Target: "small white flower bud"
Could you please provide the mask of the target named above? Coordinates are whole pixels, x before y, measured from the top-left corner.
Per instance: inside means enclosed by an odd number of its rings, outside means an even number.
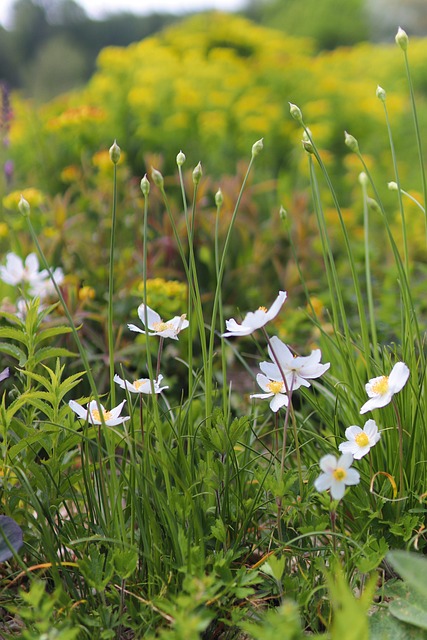
[[[389,181],[387,187],[388,185],[388,189],[392,191],[396,191],[398,190],[398,186],[396,182],[392,181]]]
[[[263,138],[261,138],[261,139],[255,142],[252,147],[252,157],[254,157],[258,155],[263,149]]]
[[[302,145],[305,151],[310,154],[314,153],[314,150],[313,145],[306,131],[304,131],[302,141]]]
[[[287,220],[288,214],[287,210],[281,205],[279,211],[279,216],[281,220]]]
[[[366,186],[368,183],[368,177],[366,173],[365,172],[361,172],[358,177],[359,183],[362,185]]]
[[[376,212],[380,212],[381,210],[380,206],[379,205],[375,199],[371,198],[367,198],[367,202],[370,209]]]
[[[162,175],[159,171],[154,168],[152,168],[151,173],[152,179],[155,185],[162,189],[164,184],[164,180]]]
[[[192,175],[194,185],[198,185],[203,174],[202,169],[201,162],[199,162],[194,169]]]
[[[221,189],[219,188],[215,195],[215,203],[218,208],[219,208],[222,206],[223,202],[223,195]]]
[[[378,85],[376,90],[376,94],[377,98],[383,102],[385,102],[386,98],[386,93],[384,89],[380,86]]]
[[[117,164],[120,160],[121,150],[116,141],[116,139],[111,147],[110,146],[109,152],[110,158],[113,163],[113,164]]]
[[[352,151],[356,153],[360,152],[359,151],[359,147],[357,139],[353,136],[347,132],[345,130],[345,143],[348,148]]]
[[[182,166],[184,163],[186,159],[186,158],[185,154],[181,151],[177,154],[176,161],[176,162],[178,166]]]
[[[145,198],[146,197],[147,197],[149,193],[150,189],[150,184],[148,180],[146,173],[142,179],[141,178],[140,187],[142,192]]]
[[[408,46],[409,39],[406,32],[400,27],[399,26],[397,33],[395,37],[396,44],[404,51],[406,51]]]
[[[303,123],[302,113],[299,107],[293,103],[289,102],[290,112],[291,115],[295,120],[301,124]]]
[[[24,198],[22,194],[21,195],[20,200],[18,204],[18,209],[20,212],[24,217],[28,217],[30,214],[30,205],[28,201]]]

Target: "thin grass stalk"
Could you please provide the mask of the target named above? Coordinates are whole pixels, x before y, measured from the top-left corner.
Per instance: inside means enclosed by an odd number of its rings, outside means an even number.
[[[369,217],[369,209],[366,185],[367,177],[365,173],[360,179],[360,183],[362,188],[363,210],[364,229],[365,261],[366,292],[371,336],[373,357],[377,360],[378,354],[378,341],[376,328],[374,304],[373,299],[371,270],[370,259]]]
[[[396,183],[398,187],[398,197],[401,220],[403,242],[404,258],[405,269],[408,279],[409,277],[409,255],[408,251],[407,228],[400,184],[400,180],[397,161],[390,122],[389,119],[385,96],[381,101],[383,105],[384,113],[388,135]]]
[[[112,210],[109,259],[109,280],[108,303],[108,327],[107,325],[108,337],[109,367],[110,389],[110,398],[111,406],[114,407],[116,397],[114,379],[114,359],[114,335],[113,316],[114,312],[113,303],[114,281],[114,258],[116,239],[115,240],[116,230],[117,196],[117,163],[113,163],[113,195]]]

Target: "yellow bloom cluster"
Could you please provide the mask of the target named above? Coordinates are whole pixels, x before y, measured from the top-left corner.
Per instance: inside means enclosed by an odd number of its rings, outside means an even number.
[[[180,313],[183,308],[186,308],[188,292],[188,287],[186,283],[173,280],[166,280],[162,278],[153,278],[146,281],[147,292],[146,303],[149,307],[156,309],[162,317],[170,317]],[[144,287],[143,281],[141,282],[138,288],[139,292],[143,295]]]

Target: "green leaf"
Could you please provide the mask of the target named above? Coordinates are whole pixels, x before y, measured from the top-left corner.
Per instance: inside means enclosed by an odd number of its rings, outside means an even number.
[[[426,640],[426,635],[424,630],[404,623],[395,618],[389,613],[388,609],[380,609],[373,613],[369,618],[370,636],[370,640]]]
[[[113,563],[115,571],[122,580],[129,578],[133,574],[136,569],[138,560],[138,554],[137,549],[131,548],[129,549],[115,549],[113,556]]]
[[[80,560],[78,564],[82,574],[89,586],[93,587],[96,591],[100,592],[104,591],[107,585],[111,579],[114,573],[114,567],[111,556],[111,553],[107,554],[102,554],[96,546],[91,546],[88,550],[88,556]]]
[[[397,550],[391,552],[387,555],[387,559],[412,589],[416,591],[422,596],[427,599],[427,583],[426,579],[427,571],[427,559],[419,554]]]
[[[37,345],[38,344],[43,341],[56,336],[70,333],[72,330],[69,326],[60,325],[62,326],[51,327],[47,329],[41,330],[36,337],[35,341]]]
[[[423,629],[427,630],[427,610],[426,603],[423,597],[415,593],[408,592],[408,599],[397,599],[390,602],[389,607],[389,611],[393,616],[402,621]]]
[[[23,350],[15,345],[10,343],[6,343],[2,342],[4,343],[0,343],[0,353],[9,355],[14,358],[18,360],[19,366],[23,366],[27,360],[27,356]]]
[[[44,347],[36,352],[33,358],[34,365],[50,358],[65,357],[75,357],[77,354],[67,349],[60,347]]]

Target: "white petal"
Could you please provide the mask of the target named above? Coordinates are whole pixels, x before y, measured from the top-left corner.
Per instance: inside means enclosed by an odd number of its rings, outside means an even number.
[[[161,318],[159,314],[143,303],[139,305],[137,312],[140,319],[143,325],[148,327],[149,329],[153,329],[153,325],[159,322],[161,322]],[[145,323],[145,313],[147,316],[147,326]]]
[[[128,328],[132,331],[138,332],[143,334],[147,333],[136,326],[137,325],[131,324],[127,324]]]
[[[275,394],[271,393],[259,393],[257,394],[251,394],[250,396],[251,400],[253,398],[265,399],[270,398]]]
[[[88,411],[83,407],[79,404],[73,400],[70,400],[68,404],[71,409],[81,418],[85,420],[86,420],[88,415]]]
[[[397,362],[394,366],[390,374],[389,379],[389,385],[391,393],[396,393],[400,391],[406,383],[409,377],[410,371],[406,364],[403,362]]]
[[[242,336],[251,334],[253,330],[249,327],[246,327],[238,324],[234,318],[232,318],[226,321],[226,327],[227,331],[221,335],[223,337]]]
[[[386,406],[391,400],[393,395],[389,390],[386,394],[379,396],[372,397],[364,404],[360,410],[360,414],[363,414],[369,411]]]
[[[118,405],[115,408],[111,409],[109,413],[111,417],[108,422],[110,422],[111,419],[116,419],[120,414],[125,403],[126,403],[126,399],[125,399]]]
[[[267,318],[268,321],[274,318],[279,312],[287,297],[287,293],[284,291],[279,291],[279,293],[277,297],[266,314]]]
[[[340,500],[344,496],[345,490],[345,485],[343,481],[338,481],[334,478],[332,476],[330,489],[332,498],[336,500]]]
[[[332,473],[337,467],[337,459],[331,454],[327,454],[320,459],[319,463],[320,469],[326,473]]]
[[[270,340],[270,344],[268,348],[268,352],[271,359],[275,364],[276,360],[276,357],[279,362],[281,367],[284,369],[286,368],[294,362],[294,357],[292,353],[285,343],[282,342],[277,336],[273,336]]]
[[[281,408],[288,405],[288,397],[284,394],[275,394],[270,403],[270,407],[274,413],[275,412],[276,412]]]
[[[362,430],[359,426],[355,425],[350,425],[345,431],[345,437],[349,440],[350,440],[354,441],[356,436],[362,432]]]
[[[257,382],[260,387],[266,392],[271,392],[269,385],[271,381],[268,377],[261,373],[258,373],[256,377]]]
[[[323,473],[314,481],[314,485],[317,491],[321,492],[329,489],[331,485],[331,481],[332,477],[330,473]]]
[[[266,375],[269,380],[282,381],[283,377],[277,365],[270,362],[261,362],[260,367],[261,371]]]
[[[368,437],[370,442],[374,445],[380,439],[380,435],[378,431],[378,428],[376,423],[374,419],[370,419],[365,423],[363,431],[365,432]]]
[[[341,443],[340,443],[338,448],[340,452],[345,453],[351,454],[353,457],[357,453],[358,447],[356,443],[352,441],[346,441]]]
[[[355,469],[348,469],[347,471],[347,475],[345,479],[345,484],[350,485],[355,485],[359,483],[360,481],[360,476],[359,472]]]
[[[337,467],[339,468],[343,468],[347,470],[351,465],[353,461],[353,458],[351,454],[346,453],[342,455],[341,455],[337,462]]]

